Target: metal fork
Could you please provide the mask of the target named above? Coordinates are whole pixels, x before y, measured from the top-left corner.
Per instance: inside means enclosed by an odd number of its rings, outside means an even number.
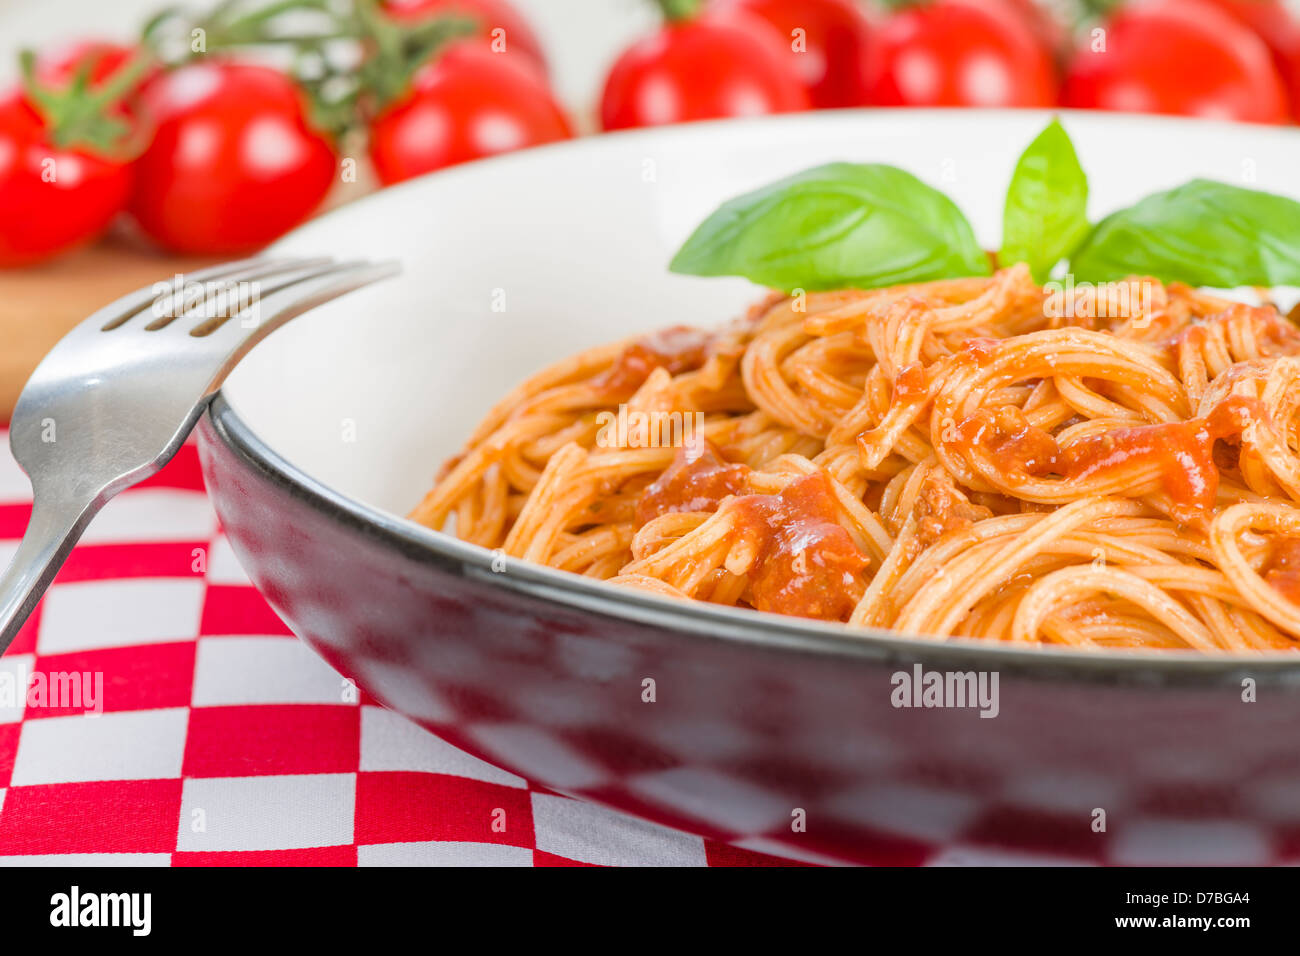
[[[260,340],[292,318],[348,292],[400,271],[396,263],[315,259],[258,259],[241,261],[190,274],[178,285],[141,289],[96,312],[66,335],[36,369],[20,396],[9,427],[12,453],[32,481],[34,506],[26,533],[0,582],[0,654],[6,650],[88,524],[105,503],[121,491],[158,472],[174,455],[232,369]]]

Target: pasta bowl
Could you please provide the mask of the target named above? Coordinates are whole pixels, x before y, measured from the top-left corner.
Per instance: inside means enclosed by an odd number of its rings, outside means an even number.
[[[985,246],[996,246],[1003,191],[1020,149],[1050,117],[1043,113],[891,110],[822,113],[625,133],[533,150],[428,176],[338,209],[285,238],[273,251],[400,258],[403,277],[359,292],[273,334],[235,371],[198,430],[208,489],[235,551],[254,583],[299,636],[363,691],[447,741],[540,785],[741,846],[809,862],[1270,863],[1300,857],[1300,660],[1291,654],[1213,655],[1171,651],[1085,652],[991,641],[938,640],[683,601],[610,585],[512,559],[406,520],[442,462],[457,451],[493,400],[538,368],[584,348],[673,324],[716,325],[740,313],[763,293],[742,280],[703,280],[668,274],[665,265],[685,237],[721,200],[811,165],[836,160],[893,163],[942,188],[965,209]],[[1063,117],[1091,177],[1093,216],[1198,175],[1293,195],[1300,134],[1290,130],[1077,112]]]

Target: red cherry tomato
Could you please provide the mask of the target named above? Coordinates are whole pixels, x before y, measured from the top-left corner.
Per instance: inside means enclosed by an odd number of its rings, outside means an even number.
[[[141,110],[155,125],[154,140],[138,160],[130,211],[146,234],[167,249],[188,253],[236,254],[257,249],[302,222],[321,204],[333,181],[337,161],[330,141],[308,125],[302,93],[286,75],[262,66],[216,61],[182,67],[149,83],[141,93]]]
[[[607,130],[658,125],[705,119],[786,112],[808,108],[809,102],[802,84],[790,66],[786,46],[771,26],[754,17],[733,13],[724,18],[709,15],[667,23],[656,34],[636,42],[618,58],[606,80],[601,103],[602,127]]]
[[[871,31],[865,16],[853,0],[715,0],[709,10],[723,16],[738,11],[760,17],[772,26],[786,42],[789,57],[808,94],[812,106],[824,108],[847,107],[865,104],[867,95],[864,69],[871,56]]]
[[[1030,25],[1004,0],[936,0],[919,6],[903,8],[891,16],[877,29],[877,42],[880,49],[874,68],[869,68],[871,102],[882,105],[931,106],[1036,107],[1054,105],[1057,83],[1051,56]]]
[[[41,115],[17,92],[0,99],[0,267],[36,263],[89,240],[102,233],[125,204],[131,190],[131,168],[125,161],[97,156],[82,148],[61,148],[52,144]]]
[[[455,16],[477,20],[480,26],[474,35],[485,48],[501,54],[531,61],[545,77],[547,66],[542,45],[525,18],[504,0],[384,0],[384,11],[397,22],[410,22],[436,16]]]
[[[1285,84],[1293,117],[1300,121],[1300,16],[1292,12],[1282,0],[1211,0],[1218,6],[1249,27],[1268,47],[1273,56],[1275,65]]]
[[[573,135],[565,115],[536,71],[475,45],[454,44],[416,73],[410,93],[383,110],[370,125],[370,155],[382,183],[389,184],[466,161],[568,138]]]
[[[1030,28],[1041,44],[1055,60],[1065,60],[1071,51],[1071,41],[1070,32],[1057,9],[1042,0],[1004,0],[1005,5],[1013,9]]]
[[[1288,120],[1284,89],[1266,47],[1248,28],[1205,0],[1156,0],[1151,3],[1122,7],[1103,24],[1105,50],[1092,48],[1097,41],[1087,37],[1070,64],[1064,91],[1064,103],[1074,107],[1175,114],[1279,124]]]

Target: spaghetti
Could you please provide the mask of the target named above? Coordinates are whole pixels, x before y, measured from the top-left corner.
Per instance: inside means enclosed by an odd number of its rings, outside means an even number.
[[[681,328],[582,352],[525,381],[492,410],[411,517],[515,558],[662,594],[927,636],[961,636],[1027,643],[1236,651],[1296,649],[1300,639],[1300,331],[1272,305],[1250,306],[1148,278],[1058,291],[1039,287],[1022,264],[992,275],[881,289],[769,298],[736,323],[711,333]]]

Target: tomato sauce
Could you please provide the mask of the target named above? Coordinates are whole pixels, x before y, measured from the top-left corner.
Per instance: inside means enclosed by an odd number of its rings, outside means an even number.
[[[638,339],[626,348],[610,367],[597,378],[596,385],[613,394],[630,395],[636,391],[656,368],[663,368],[673,375],[700,368],[705,363],[717,339],[716,333],[684,326],[673,326]]]
[[[1054,437],[1044,430],[1032,425],[1019,407],[1007,405],[994,408],[982,408],[961,422],[957,429],[961,440],[971,447],[982,447],[993,459],[998,468],[1009,476],[1024,475],[1040,476],[1059,470],[1061,458],[1061,450]]]
[[[750,572],[749,602],[758,610],[826,620],[842,620],[848,617],[864,589],[859,576],[868,563],[847,531],[837,520],[837,507],[829,481],[823,473],[816,472],[793,481],[777,495],[748,495],[735,502],[741,522],[740,533],[758,542],[758,557]]]
[[[1150,463],[1158,464],[1163,488],[1175,503],[1207,511],[1213,506],[1217,492],[1219,475],[1213,456],[1214,436],[1201,419],[1187,422],[1145,426],[1118,430],[1079,441],[1070,447],[1066,455],[1065,477],[1085,479],[1129,466]]]
[[[1207,416],[1186,421],[1120,429],[1073,443],[1063,453],[1063,474],[1068,478],[1086,478],[1137,463],[1156,463],[1161,474],[1163,488],[1175,504],[1205,512],[1214,506],[1219,482],[1219,473],[1214,454],[1214,442],[1238,437],[1251,421],[1253,415],[1263,415],[1263,409],[1258,402],[1242,398],[1231,398],[1217,405]]]
[[[953,486],[942,481],[927,479],[923,484],[913,509],[916,520],[917,537],[923,545],[928,546],[953,531],[965,530],[976,522],[992,517],[993,513],[989,508],[969,502],[961,497]]]
[[[956,354],[962,361],[983,364],[991,358],[1002,344],[1004,340],[985,336],[968,338],[961,344],[961,351]]]
[[[1263,571],[1265,581],[1292,603],[1300,605],[1300,539],[1292,538],[1281,538],[1274,543]]]
[[[899,401],[911,402],[925,397],[928,392],[928,383],[927,376],[924,366],[920,363],[912,363],[900,369],[894,383],[894,397]]]
[[[1204,511],[1214,507],[1219,481],[1215,442],[1237,439],[1253,419],[1266,414],[1260,402],[1233,396],[1218,405],[1206,416],[1181,422],[1123,428],[1081,439],[1062,449],[1051,434],[1030,424],[1022,411],[1014,406],[978,410],[958,426],[959,437],[970,446],[983,448],[1011,481],[1017,475],[1042,476],[1054,474],[1068,480],[1085,479],[1137,465],[1155,463],[1161,475],[1163,489],[1180,508]],[[1218,462],[1231,457],[1219,452]]]
[[[639,527],[656,518],[667,513],[714,511],[725,497],[741,493],[750,470],[746,465],[727,463],[712,443],[702,439],[679,448],[672,464],[645,490],[637,501],[635,518]]]

